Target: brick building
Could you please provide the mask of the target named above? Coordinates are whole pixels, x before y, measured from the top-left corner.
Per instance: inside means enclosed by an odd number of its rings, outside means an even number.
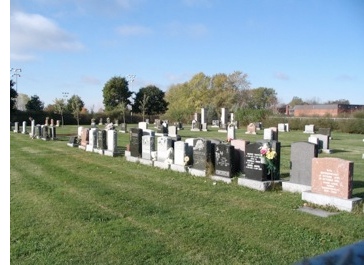
[[[301,116],[324,116],[329,115],[333,117],[337,117],[340,114],[345,113],[349,114],[359,110],[364,110],[364,105],[339,104],[318,104],[316,105],[297,105],[292,108],[287,108],[286,113],[287,114],[289,113],[290,116],[300,117]]]

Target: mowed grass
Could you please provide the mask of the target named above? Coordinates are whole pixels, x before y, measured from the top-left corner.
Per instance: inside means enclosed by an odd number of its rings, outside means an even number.
[[[324,218],[304,213],[297,209],[303,205],[300,195],[281,191],[261,192],[237,185],[236,177],[232,184],[216,183],[207,177],[197,177],[168,170],[164,170],[126,161],[124,157],[108,157],[67,146],[68,134],[77,134],[77,126],[65,126],[57,129],[58,141],[31,140],[28,135],[10,132],[10,181],[11,235],[10,250],[11,264],[292,264],[304,258],[324,253],[364,239],[364,221],[363,206],[352,213],[344,212]],[[364,170],[362,156],[364,149],[363,135],[349,135],[334,132],[330,147],[335,153],[318,155],[343,158],[354,162],[354,196],[364,198]],[[309,136],[299,131],[279,134],[281,145],[281,177],[289,178],[290,143],[297,141],[306,141]],[[209,132],[192,132],[187,128],[178,132],[183,138],[192,137],[217,138],[225,141],[226,135],[211,128]],[[256,135],[246,135],[243,127],[236,132],[237,138],[253,141],[264,138],[261,131]],[[123,147],[129,142],[129,134],[118,133],[118,146]]]

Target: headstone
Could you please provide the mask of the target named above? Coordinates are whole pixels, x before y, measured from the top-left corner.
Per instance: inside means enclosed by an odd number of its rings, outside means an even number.
[[[107,149],[107,131],[105,130],[98,130],[97,133],[97,144],[96,148],[101,152],[105,150]]]
[[[231,178],[235,173],[234,160],[234,148],[232,145],[228,144],[220,143],[222,144],[217,144],[215,147],[215,175],[223,177]]]
[[[26,121],[23,121],[22,126],[22,134],[27,134],[28,133],[27,130]]]
[[[139,122],[138,124],[138,128],[144,130],[148,129],[148,123],[144,122]]]
[[[287,130],[286,129],[286,125],[283,123],[279,123],[278,126],[278,131],[281,132],[286,132]]]
[[[311,124],[312,125],[305,125],[305,129],[304,133],[308,133],[313,134],[315,133],[315,126]]]
[[[254,123],[250,123],[247,127],[246,135],[247,134],[256,134],[256,125]]]
[[[352,198],[353,180],[353,175],[354,163],[343,159],[337,158],[323,157],[325,158],[312,158],[312,174],[311,191],[304,191],[302,194],[302,200],[320,205],[336,207],[337,209],[347,211],[352,211],[355,205],[359,204],[362,200],[362,198]]]
[[[13,132],[15,133],[19,133],[20,132],[19,127],[19,122],[14,122],[14,128]]]
[[[353,175],[354,163],[350,161],[345,160],[338,158],[331,158],[328,157],[324,158],[312,158],[312,186],[311,191],[314,193],[322,194],[336,197],[344,199],[348,199],[352,197]]]
[[[174,143],[174,164],[182,166],[187,166],[189,161],[190,160],[188,155],[187,154],[188,144],[183,141],[177,141],[175,142]]]
[[[236,168],[236,171],[242,174],[245,174],[244,165],[245,167],[245,153],[247,144],[251,143],[250,142],[245,140],[237,139],[230,141],[230,143],[233,147],[234,145],[234,150],[235,154],[234,155],[234,160],[235,158],[234,164]]]
[[[62,121],[58,120],[56,122],[56,126],[59,127],[60,126],[60,122]]]
[[[226,130],[227,123],[228,125],[227,116],[227,109],[225,108],[221,108],[221,126],[223,126],[219,128],[225,128]]]
[[[55,140],[57,138],[56,133],[56,127],[54,126],[50,126],[49,129],[49,137],[51,140]]]
[[[228,141],[230,141],[236,138],[235,133],[235,128],[234,124],[229,124],[228,127],[227,137]]]
[[[209,161],[210,163],[211,161],[211,141],[203,139],[204,138],[197,138],[193,140],[193,163],[192,167],[195,169],[199,170],[204,171],[207,169]]]
[[[318,157],[318,145],[313,143],[305,142],[295,142],[291,144],[290,165],[290,178],[288,182],[282,182],[282,189],[287,191],[294,192],[300,192],[307,190],[311,190],[311,177],[312,159]]]
[[[205,108],[201,108],[201,124],[207,123],[207,113]]]
[[[266,140],[273,140],[273,130],[270,128],[266,128],[265,130],[264,128],[264,132],[263,139]]]
[[[157,161],[170,164],[173,162],[173,155],[171,160],[171,156],[173,153],[173,143],[171,138],[167,136],[161,136],[157,138]]]
[[[329,138],[330,140],[331,138],[331,128],[319,128],[317,132],[317,134],[327,135]]]
[[[103,120],[100,116],[99,123],[100,126],[103,125]]]
[[[67,145],[71,147],[78,147],[79,143],[78,145],[78,137],[76,136],[70,136]]]
[[[49,135],[48,126],[46,125],[42,125],[41,128],[41,139],[44,140],[49,140]]]
[[[31,130],[29,134],[30,138],[35,138],[35,120],[33,119],[31,119]]]
[[[272,131],[272,137],[274,137],[270,140],[273,140],[278,141],[278,132],[279,134],[278,129],[277,127],[270,127],[269,129],[273,130]]]
[[[131,128],[130,135],[131,133],[130,142],[130,155],[133,157],[141,157],[142,151],[142,140],[143,130],[139,128]]]
[[[89,129],[87,128],[82,128],[81,139],[79,147],[81,149],[86,150],[86,147],[89,141]]]
[[[212,127],[216,127],[219,128],[220,126],[220,121],[218,120],[212,120]]]
[[[106,134],[107,148],[108,149],[104,150],[104,155],[113,157],[119,155],[120,155],[120,153],[117,148],[117,131],[115,130],[106,130]]]
[[[330,151],[329,144],[330,140],[328,135],[318,134],[314,134],[310,136],[318,138],[319,142],[319,149],[323,152],[327,153],[331,153],[332,151],[331,149]]]
[[[88,143],[86,147],[86,151],[88,151],[92,152],[95,150],[93,149],[97,147],[97,139],[98,129],[96,128],[91,128],[89,131],[89,139]]]
[[[168,126],[168,136],[171,137],[177,137],[177,127],[175,126]]]
[[[148,160],[152,160],[152,155],[151,155],[155,150],[155,136],[145,135],[143,135],[142,138],[142,158]]]
[[[245,177],[249,179],[260,181],[264,181],[267,180],[267,177],[265,168],[260,151],[263,145],[263,143],[259,142],[254,142],[256,143],[251,143],[246,146],[245,159]]]
[[[42,136],[42,129],[40,124],[37,124],[35,128],[35,138],[40,139]]]

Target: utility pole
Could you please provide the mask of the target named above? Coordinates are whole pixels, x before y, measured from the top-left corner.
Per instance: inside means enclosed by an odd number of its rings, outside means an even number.
[[[13,76],[11,77],[15,76],[16,80],[15,82],[16,86],[16,93],[18,90],[18,77],[20,77],[22,76],[18,73],[23,71],[21,70],[23,69],[19,68],[14,69],[16,68],[12,68],[9,70],[15,73],[11,75]]]

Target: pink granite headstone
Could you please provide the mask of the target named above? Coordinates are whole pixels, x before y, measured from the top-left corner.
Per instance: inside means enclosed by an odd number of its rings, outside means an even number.
[[[354,164],[353,162],[338,158],[331,158],[312,158],[312,176],[311,191],[314,193],[346,199],[352,198],[352,194],[353,172]]]

